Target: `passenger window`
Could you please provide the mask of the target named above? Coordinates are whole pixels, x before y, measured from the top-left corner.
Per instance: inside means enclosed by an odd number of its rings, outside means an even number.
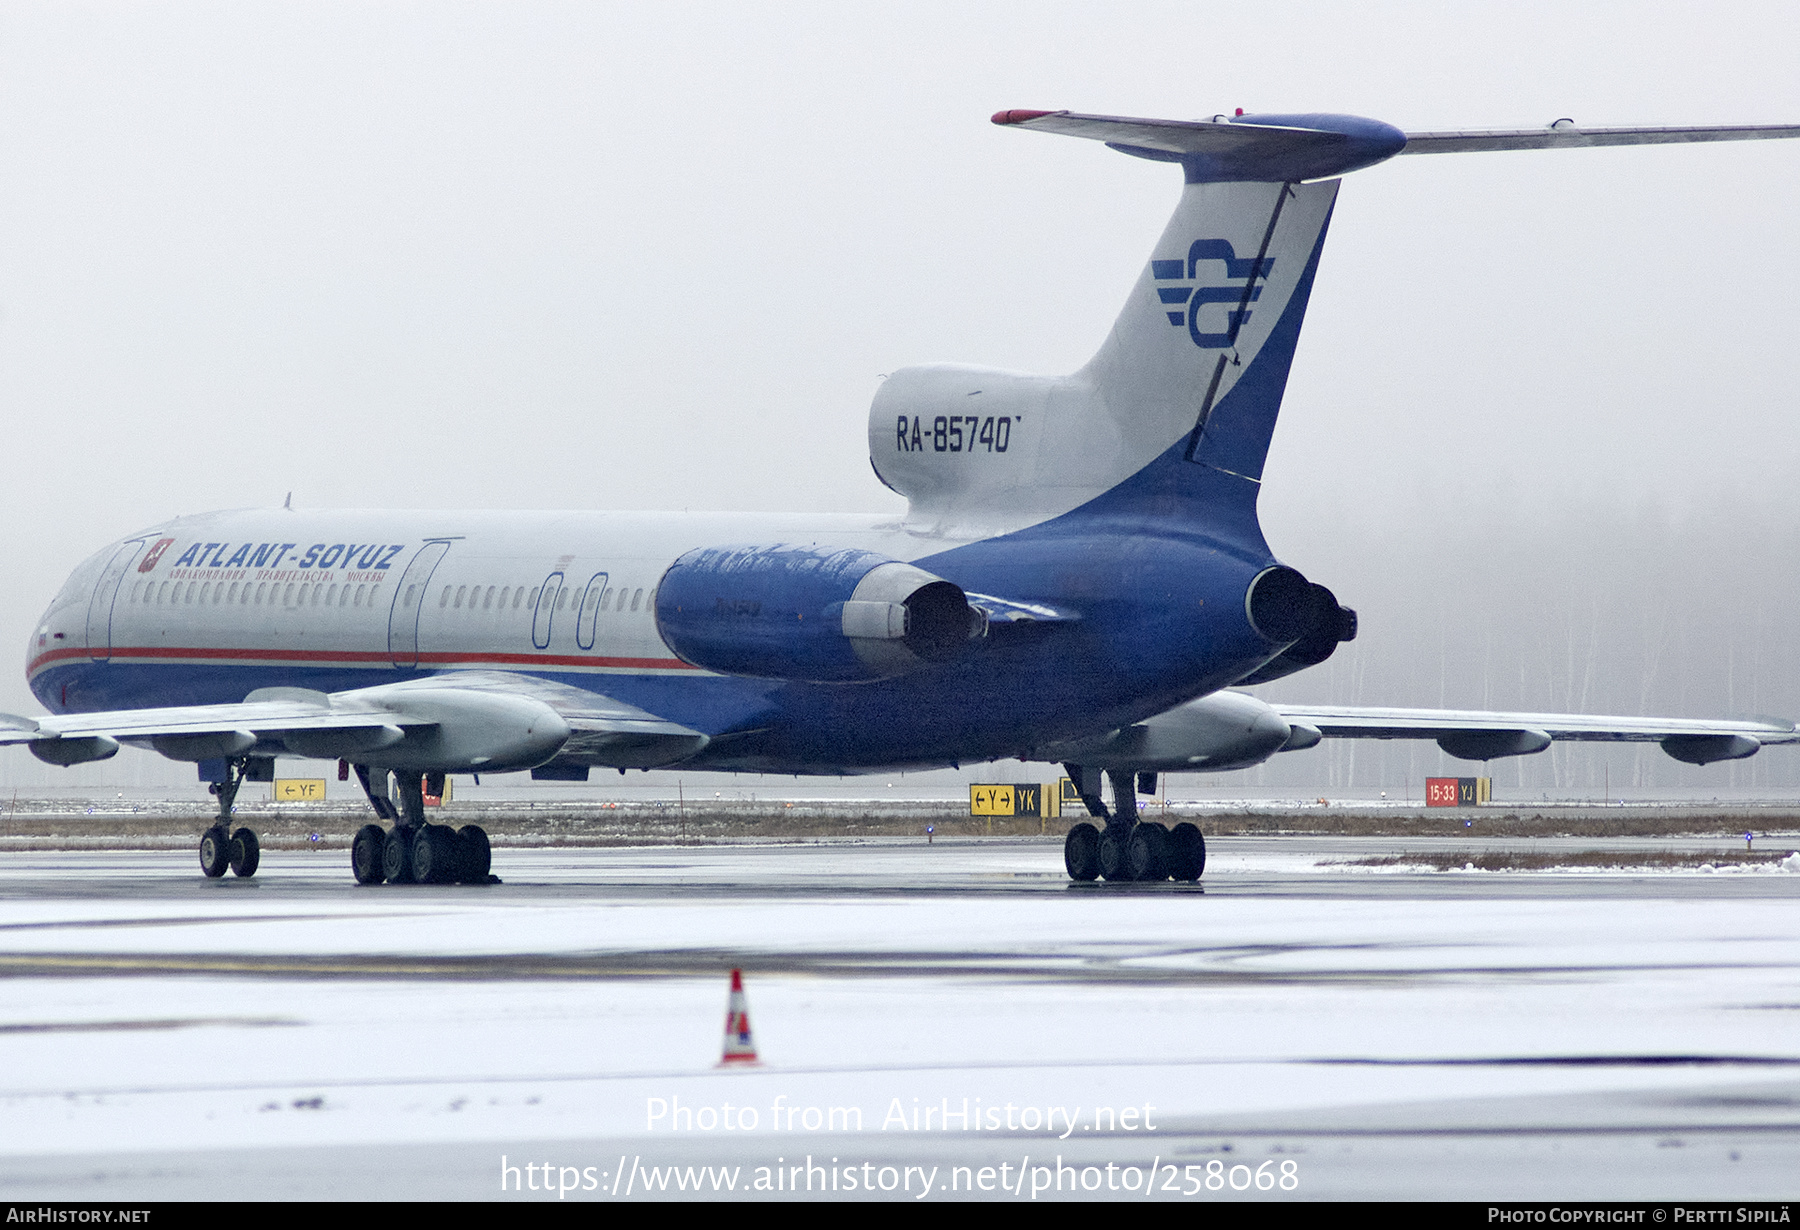
[[[533,588],[530,592],[528,604],[534,608],[537,606],[539,589]]]
[[[283,594],[283,602],[284,606],[292,604],[295,591],[295,583],[288,583]]]
[[[644,592],[641,587],[634,592],[631,605],[631,611],[636,612],[639,608],[640,602]]]
[[[453,606],[457,609],[462,608],[467,592],[467,586],[459,586],[456,592]]]
[[[452,591],[451,587],[445,586],[440,597],[440,608],[447,607]]]
[[[496,592],[496,588],[490,585],[487,589],[483,601],[483,610],[487,610],[492,608]]]
[[[566,600],[569,591],[566,589],[559,589],[555,606],[555,609],[560,610],[566,605]]]
[[[503,610],[507,607],[507,600],[511,592],[510,587],[503,587],[500,592],[499,601],[499,608]]]
[[[346,583],[343,587],[338,602],[339,608],[348,607],[352,593],[350,585]]]
[[[326,605],[329,606],[335,603],[338,588],[336,584],[332,584],[327,591],[326,600]]]
[[[267,591],[267,582],[263,583],[258,583],[255,594],[255,604],[259,606],[263,604]]]
[[[409,610],[412,606],[414,597],[417,589],[417,585],[410,585],[406,591],[403,602],[403,607]]]
[[[134,584],[129,601],[134,603],[140,600],[144,584],[141,580]]]
[[[358,607],[362,607],[367,585],[358,585],[354,601],[354,605]]]
[[[237,599],[237,595],[239,586],[237,582],[232,582],[229,591],[229,601],[235,603]]]
[[[201,604],[205,605],[212,588],[210,582],[203,583],[201,587],[199,600]]]

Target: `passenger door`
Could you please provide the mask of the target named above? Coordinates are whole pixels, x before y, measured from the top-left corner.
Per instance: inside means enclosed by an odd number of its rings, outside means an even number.
[[[111,627],[114,604],[123,576],[143,551],[145,543],[140,539],[121,544],[107,564],[95,586],[87,615],[86,639],[91,658],[96,662],[107,662],[111,657]]]
[[[391,660],[395,666],[404,669],[416,668],[419,656],[418,629],[423,605],[432,575],[451,546],[451,540],[434,540],[427,542],[416,552],[396,587],[388,628],[388,641]]]

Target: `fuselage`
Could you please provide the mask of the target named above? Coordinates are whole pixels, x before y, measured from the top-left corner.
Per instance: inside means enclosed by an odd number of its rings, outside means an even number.
[[[107,546],[77,569],[33,632],[26,665],[32,691],[53,713],[235,702],[259,687],[298,686],[331,692],[468,669],[522,672],[607,695],[711,735],[694,767],[787,772],[842,772],[1025,755],[1040,744],[1092,734],[1223,686],[1272,653],[1243,614],[1243,588],[1268,561],[1265,550],[1135,519],[1064,517],[1016,532],[959,536],[919,532],[894,517],[570,512],[247,510],[179,518]],[[712,544],[818,543],[871,551],[927,568],[971,592],[1054,606],[1077,617],[1058,625],[996,624],[955,661],[895,678],[846,685],[712,674],[678,659],[661,638],[654,609],[657,583],[683,553]]]

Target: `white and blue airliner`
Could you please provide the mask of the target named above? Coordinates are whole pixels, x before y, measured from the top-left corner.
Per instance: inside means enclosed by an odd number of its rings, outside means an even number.
[[[1053,378],[951,364],[905,368],[882,384],[868,416],[869,455],[880,480],[910,501],[905,516],[708,515],[583,512],[245,510],[181,517],[111,542],[76,569],[33,630],[25,669],[47,716],[0,718],[0,738],[59,766],[104,759],[128,743],[196,764],[221,805],[199,848],[205,874],[254,874],[260,857],[254,831],[230,826],[239,783],[270,777],[275,757],[336,758],[362,785],[378,819],[356,835],[351,868],[361,883],[488,879],[491,853],[482,831],[426,823],[422,796],[446,774],[528,772],[539,779],[584,780],[593,768],[845,774],[1015,759],[1064,763],[1094,820],[1071,828],[1064,854],[1074,880],[1196,879],[1205,865],[1199,830],[1139,822],[1135,796],[1161,773],[1237,769],[1329,737],[1433,738],[1451,755],[1480,760],[1542,751],[1553,739],[1655,740],[1673,757],[1702,765],[1800,739],[1792,723],[1270,705],[1236,690],[1319,664],[1356,633],[1356,614],[1270,551],[1256,514],[1263,467],[1342,176],[1402,154],[1797,137],[1800,127],[1582,129],[1565,120],[1538,130],[1407,134],[1382,122],[1334,114],[1243,115],[1177,122],[1019,109],[994,116],[999,125],[1086,138],[1182,169],[1186,186],[1108,338],[1080,370]]]

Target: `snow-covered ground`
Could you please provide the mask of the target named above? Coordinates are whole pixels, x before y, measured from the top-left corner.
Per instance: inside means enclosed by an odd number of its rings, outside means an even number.
[[[167,1158],[235,1157],[268,1194],[499,1196],[500,1155],[598,1166],[588,1198],[608,1194],[619,1156],[753,1166],[820,1148],[905,1161],[1061,1156],[1133,1164],[1296,1160],[1300,1194],[1542,1195],[1549,1177],[1619,1197],[1785,1195],[1800,1154],[1800,875],[1595,876],[1322,874],[1336,852],[1216,842],[1206,890],[1068,888],[1056,847],[1029,842],[504,852],[501,887],[354,889],[337,855],[272,854],[254,882],[202,882],[190,853],[11,854],[0,862],[0,1065],[0,1179],[11,1199],[224,1195]],[[731,966],[744,966],[760,1068],[717,1069]]]

